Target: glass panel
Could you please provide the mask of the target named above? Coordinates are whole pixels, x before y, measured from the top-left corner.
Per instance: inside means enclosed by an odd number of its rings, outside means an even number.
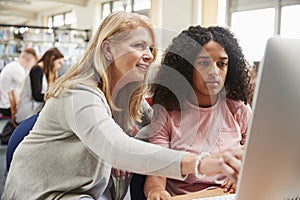
[[[103,19],[108,16],[111,12],[110,5],[109,1],[108,3],[103,3],[102,6],[102,19]]]
[[[250,61],[260,61],[264,53],[266,42],[270,37],[274,36],[275,24],[275,8],[270,8],[266,9],[262,9],[249,11],[245,11],[232,13],[232,17],[231,26],[232,30],[236,36],[239,40],[245,54],[246,58]]]
[[[65,14],[65,24],[72,24],[76,23],[77,20],[74,12],[69,12]]]
[[[53,20],[53,25],[54,27],[63,26],[64,24],[64,18],[63,14],[59,14],[61,15],[55,15],[53,18],[54,22]]]
[[[123,1],[115,1],[113,2],[113,6],[112,10],[113,12],[116,11],[124,11],[124,8]]]
[[[296,5],[292,6],[286,6],[282,8],[281,28],[281,32],[280,35],[284,37],[292,38],[296,38],[300,39],[300,27],[298,24],[297,19],[299,19],[300,17],[300,5]]]
[[[151,8],[151,4],[150,0],[134,0],[134,9],[133,7],[134,11],[136,11],[149,9]]]
[[[132,7],[131,0],[124,0],[125,8],[125,9],[127,12],[131,12],[132,11]]]

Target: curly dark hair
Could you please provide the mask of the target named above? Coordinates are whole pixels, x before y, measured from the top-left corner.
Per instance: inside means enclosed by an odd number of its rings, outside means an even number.
[[[225,28],[217,26],[213,26],[206,28],[199,26],[191,26],[186,30],[182,31],[179,35],[172,40],[172,42],[165,52],[163,56],[161,64],[154,79],[150,90],[153,95],[153,104],[159,103],[167,109],[167,110],[180,109],[180,104],[187,96],[190,91],[192,84],[193,68],[193,64],[197,56],[202,49],[202,46],[213,40],[222,46],[225,50],[229,59],[227,76],[225,82],[225,90],[227,98],[244,101],[245,104],[251,102],[252,87],[251,82],[251,73],[249,65],[244,56],[237,40],[229,30]],[[189,86],[187,89],[187,82]]]

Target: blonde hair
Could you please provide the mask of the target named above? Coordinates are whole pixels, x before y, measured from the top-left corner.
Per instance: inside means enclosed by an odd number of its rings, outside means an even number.
[[[153,41],[154,39],[153,25],[148,17],[134,13],[129,13],[121,11],[112,13],[104,19],[90,41],[88,46],[79,62],[66,72],[63,76],[56,80],[56,81],[48,91],[45,96],[46,100],[52,97],[58,97],[63,89],[72,89],[76,84],[81,84],[93,87],[98,86],[103,92],[111,109],[116,109],[112,101],[112,95],[110,91],[110,76],[109,71],[110,61],[106,59],[101,46],[104,41],[108,39],[114,43],[120,43],[127,31],[141,27],[147,28],[153,36]],[[140,108],[145,89],[139,89],[135,91],[130,100],[129,111],[132,118],[137,121],[140,121],[141,117]],[[156,54],[154,49],[153,55],[155,58]]]

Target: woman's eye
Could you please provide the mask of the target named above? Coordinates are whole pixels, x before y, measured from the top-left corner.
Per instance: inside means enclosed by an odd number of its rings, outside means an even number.
[[[207,61],[200,61],[199,60],[198,65],[203,66],[209,66],[210,63]]]
[[[149,47],[150,52],[153,53],[154,49],[154,47]]]
[[[134,48],[143,49],[145,48],[145,45],[141,43],[136,44],[134,46],[136,47]]]

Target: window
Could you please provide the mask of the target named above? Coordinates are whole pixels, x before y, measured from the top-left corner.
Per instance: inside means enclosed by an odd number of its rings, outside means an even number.
[[[67,12],[69,13],[65,13],[65,25],[68,25],[76,23],[77,20],[76,19],[75,13],[73,12]]]
[[[231,28],[233,32],[239,40],[241,46],[242,46],[244,53],[246,57],[249,61],[257,61],[261,60],[263,54],[267,39],[274,35],[275,19],[275,9],[271,8],[266,9],[262,9],[258,10],[246,11],[232,13]]]
[[[296,19],[299,19],[300,17],[300,5],[294,5],[292,6],[286,6],[282,8],[281,21],[280,35],[284,37],[292,38],[296,38],[300,39],[300,28],[297,24]]]
[[[113,12],[118,11],[124,11],[125,10],[125,6],[127,5],[123,5],[123,1],[113,1],[113,5],[112,10]]]
[[[139,13],[144,15],[148,15],[148,12],[151,7],[151,4],[150,0],[113,0],[115,1],[111,1],[103,3],[102,4],[102,19],[109,15],[112,12],[119,11],[134,12]]]
[[[68,13],[64,13],[55,15],[48,17],[48,27],[56,27],[67,26],[76,23],[76,17],[74,13],[75,12],[66,12]]]
[[[62,14],[58,15],[55,15],[53,18],[53,25],[54,27],[63,26],[64,24],[64,15]]]
[[[227,8],[226,21],[228,25],[236,35],[245,53],[246,58],[250,61],[260,61],[263,56],[267,39],[275,35],[280,35],[284,37],[295,38],[300,38],[300,28],[297,24],[297,20],[300,16],[300,2],[292,0],[227,0]]]
[[[134,11],[149,10],[151,6],[151,5],[150,1],[140,0],[135,0],[134,2],[133,9],[134,7]]]
[[[111,10],[111,8],[110,3],[106,3],[102,4],[102,18],[104,18],[110,14]]]

